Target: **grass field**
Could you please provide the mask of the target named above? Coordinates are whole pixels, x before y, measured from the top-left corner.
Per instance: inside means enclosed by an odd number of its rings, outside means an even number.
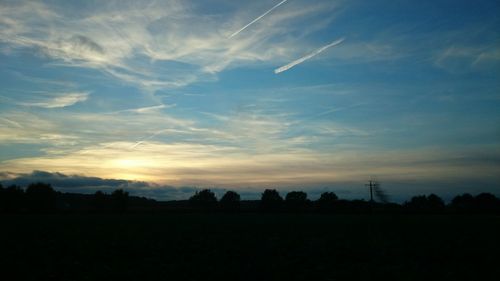
[[[0,215],[2,228],[0,236],[2,242],[1,263],[3,274],[15,273],[16,278],[4,280],[241,280],[381,280],[474,280],[498,280],[500,251],[499,240],[500,218],[491,216],[439,216],[335,215],[301,214],[138,214],[130,215]]]

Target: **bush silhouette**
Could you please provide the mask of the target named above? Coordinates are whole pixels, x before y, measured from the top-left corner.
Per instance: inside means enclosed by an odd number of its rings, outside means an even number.
[[[234,210],[232,211],[239,209],[240,205],[240,195],[237,193],[233,191],[227,191],[222,197],[220,201],[220,205],[222,209],[227,210]]]
[[[209,189],[205,189],[198,192],[198,191],[190,198],[189,199],[190,204],[194,207],[198,208],[209,209],[215,208],[215,207],[217,203],[217,199],[214,193]]]
[[[31,211],[40,212],[48,212],[56,210],[56,193],[50,184],[40,183],[34,183],[30,184],[26,190],[26,200],[27,206]]]
[[[285,203],[287,208],[291,210],[298,210],[303,209],[307,206],[308,202],[306,193],[301,191],[293,191],[286,194],[285,199]]]
[[[277,191],[273,189],[267,189],[262,193],[261,198],[261,207],[265,210],[276,210],[282,207],[283,199]]]

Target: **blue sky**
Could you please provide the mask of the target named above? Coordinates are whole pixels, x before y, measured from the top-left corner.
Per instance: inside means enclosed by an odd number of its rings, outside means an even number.
[[[377,177],[394,197],[431,192],[442,194],[486,191],[498,193],[500,178],[500,30],[500,3],[496,1],[314,1],[299,0],[278,1],[1,1],[0,6],[0,169],[4,180],[29,175],[34,170],[107,179],[149,182],[148,188],[191,186],[230,188],[243,191],[267,188],[317,190],[328,188],[353,194],[363,194],[363,183],[372,177]],[[342,38],[339,43],[281,73],[274,71]]]

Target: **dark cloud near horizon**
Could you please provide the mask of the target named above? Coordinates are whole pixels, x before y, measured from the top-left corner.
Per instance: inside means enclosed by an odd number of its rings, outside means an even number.
[[[162,199],[171,195],[177,195],[177,193],[185,193],[186,189],[179,189],[168,186],[160,186],[142,181],[133,181],[121,179],[105,179],[97,177],[92,177],[80,175],[68,175],[57,172],[51,172],[36,170],[31,173],[23,173],[17,174],[5,172],[0,173],[0,183],[6,186],[13,185],[17,185],[24,187],[34,182],[42,182],[49,183],[57,190],[62,192],[85,193],[93,193],[99,190],[106,192],[111,192],[117,189],[123,189],[129,191],[132,195],[149,197],[157,199]]]
[[[9,174],[16,176],[14,178],[6,180],[1,180],[6,184],[16,184],[24,187],[34,182],[47,182],[58,188],[75,188],[82,187],[97,188],[101,187],[120,188],[126,188],[132,185],[139,187],[149,185],[145,182],[135,182],[117,179],[104,179],[97,177],[91,177],[76,175],[67,175],[57,172],[53,173],[39,170],[35,170],[29,174]],[[3,172],[0,176],[7,174]]]
[[[35,170],[31,173],[20,173],[0,172],[0,183],[5,186],[16,185],[23,187],[35,182],[42,182],[51,184],[57,190],[62,192],[77,193],[83,193],[85,194],[94,193],[98,190],[109,193],[117,189],[124,189],[134,196],[138,196],[150,198],[158,200],[180,200],[187,199],[197,191],[204,188],[190,187],[175,187],[166,185],[162,185],[141,181],[135,181],[120,179],[105,179],[97,177],[92,177],[80,175],[68,175],[61,173]],[[227,191],[227,189],[219,188],[212,188],[219,198]]]

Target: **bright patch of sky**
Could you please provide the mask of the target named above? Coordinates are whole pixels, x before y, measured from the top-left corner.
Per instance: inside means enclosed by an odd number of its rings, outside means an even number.
[[[393,194],[414,194],[427,191],[430,186],[443,193],[478,189],[482,186],[494,193],[499,188],[500,146],[500,3],[496,1],[337,1],[331,0],[185,1],[37,1],[0,1],[0,172],[27,173],[36,170],[110,178],[147,181],[175,186],[218,186],[230,188],[322,188],[330,186],[360,186],[373,175],[387,184]],[[292,65],[285,70],[277,75],[273,70]]]

